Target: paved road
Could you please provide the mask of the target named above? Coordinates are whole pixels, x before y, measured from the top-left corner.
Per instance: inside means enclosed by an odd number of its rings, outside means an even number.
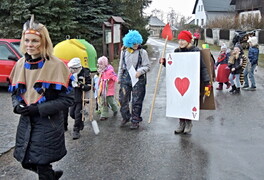
[[[194,122],[193,130],[191,135],[174,135],[173,132],[177,125],[177,119],[165,117],[166,90],[165,87],[165,69],[163,69],[155,106],[152,123],[148,125],[149,110],[152,100],[157,73],[159,65],[154,57],[153,60],[152,68],[148,75],[147,95],[144,104],[144,108],[142,114],[144,121],[141,125],[139,131],[132,131],[127,127],[123,128],[119,128],[121,118],[119,113],[116,118],[111,118],[107,121],[103,122],[98,122],[101,132],[98,136],[94,136],[89,122],[85,122],[86,125],[82,135],[81,139],[73,141],[71,138],[71,131],[66,132],[66,139],[68,154],[59,162],[54,164],[55,168],[60,168],[64,170],[64,174],[62,178],[66,180],[76,179],[81,180],[98,179],[115,180],[119,179],[130,180],[180,180],[184,179],[211,180],[226,180],[233,179],[246,180],[250,179],[255,180],[262,180],[264,176],[264,164],[262,160],[264,156],[264,128],[263,119],[264,115],[263,90],[264,85],[263,70],[259,69],[257,76],[258,88],[256,92],[248,92],[242,91],[241,95],[235,96],[229,94],[227,89],[215,94],[217,107],[216,111],[201,111],[199,122]],[[11,152],[5,154],[0,157],[0,179],[9,180],[15,179],[32,180],[38,178],[35,174],[22,169],[19,164],[12,157],[12,149]],[[163,41],[153,39],[148,42],[152,44],[155,57],[158,58],[161,50]],[[4,108],[6,112],[2,112],[1,123],[3,116],[11,121],[17,122],[16,117],[11,117],[8,108]],[[168,52],[172,52],[176,44],[169,44],[168,48]],[[5,103],[0,106],[9,106],[6,97]],[[2,103],[2,90],[0,103]],[[5,140],[1,137],[1,142]],[[71,126],[73,121],[70,119]]]

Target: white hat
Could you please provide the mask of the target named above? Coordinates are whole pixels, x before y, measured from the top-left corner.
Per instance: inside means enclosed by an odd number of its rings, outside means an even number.
[[[222,46],[221,47],[221,51],[223,49],[227,49],[227,47],[225,43],[224,42]]]
[[[255,37],[249,37],[248,42],[247,40],[248,44],[250,41],[252,44],[252,46],[254,46],[258,44],[257,42],[257,38]]]
[[[80,58],[76,57],[74,58],[72,58],[67,65],[68,65],[69,68],[77,68],[81,67],[81,62]]]

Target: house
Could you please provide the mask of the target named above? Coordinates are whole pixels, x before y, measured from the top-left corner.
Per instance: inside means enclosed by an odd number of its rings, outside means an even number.
[[[231,5],[231,0],[196,0],[195,3],[192,14],[196,15],[195,16],[195,24],[201,26],[201,27],[205,26],[207,22],[214,19],[218,17],[224,16],[233,15],[235,14],[234,7],[234,5]]]
[[[150,35],[150,36],[155,37],[159,37],[162,30],[166,24],[157,17],[155,16],[151,16],[149,20],[149,22],[147,28],[149,29]]]
[[[151,16],[149,20],[149,22],[147,26],[148,30],[149,28],[150,36],[153,37],[160,37],[162,31],[166,24],[158,18],[155,16]],[[171,31],[172,29],[173,34],[175,34],[175,31],[178,29],[173,26],[171,26]]]
[[[235,7],[236,14],[237,14],[239,18],[243,18],[248,16],[250,14],[255,15],[253,16],[263,17],[264,13],[264,0],[231,0],[231,1],[230,5],[234,5]]]

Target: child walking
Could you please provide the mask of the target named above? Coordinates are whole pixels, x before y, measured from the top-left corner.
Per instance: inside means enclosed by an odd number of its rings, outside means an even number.
[[[98,99],[98,103],[101,114],[100,115],[100,120],[103,121],[108,119],[109,115],[109,105],[113,111],[113,115],[116,116],[118,108],[114,97],[115,93],[115,84],[118,80],[118,79],[113,67],[108,63],[108,59],[104,56],[103,56],[98,59],[98,65],[99,81]]]
[[[258,64],[259,48],[258,49],[257,38],[255,37],[250,37],[248,41],[248,42],[250,46],[248,54],[248,58],[249,60],[243,73],[244,73],[244,84],[243,89],[251,91],[255,91],[256,90],[256,86],[254,74],[256,68]],[[251,87],[249,87],[248,75],[251,82]]]
[[[226,86],[226,89],[230,89],[228,88],[232,85],[229,83],[229,79],[230,69],[228,67],[228,59],[230,54],[228,53],[227,52],[227,47],[224,43],[221,47],[221,50],[216,64],[216,68],[218,67],[217,71],[217,75],[216,80],[217,81],[219,85],[216,89],[217,90],[223,90],[223,85],[225,82]]]
[[[232,53],[232,54],[229,59],[228,66],[229,67],[231,72],[229,76],[229,79],[231,83],[232,87],[232,89],[228,92],[231,92],[233,94],[240,94],[240,86],[241,88],[240,76],[243,71],[245,62],[247,62],[247,58],[244,54],[242,47],[238,44],[236,45],[235,45],[234,49]],[[236,86],[234,81],[234,80],[236,81]]]

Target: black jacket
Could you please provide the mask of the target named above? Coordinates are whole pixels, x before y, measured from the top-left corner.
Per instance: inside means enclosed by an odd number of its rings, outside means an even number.
[[[66,153],[64,131],[64,122],[62,114],[62,110],[67,108],[73,104],[73,94],[67,94],[63,91],[47,89],[45,93],[46,102],[37,105],[40,113],[40,115],[36,116],[25,116],[21,115],[17,129],[15,150],[14,151],[14,156],[18,161],[27,163],[31,163],[40,165],[47,164],[60,160]],[[19,103],[16,98],[15,92],[12,96],[12,102],[14,107]]]
[[[200,77],[201,83],[202,81],[205,85],[209,84],[210,79],[208,71],[204,63],[201,53],[200,54]],[[174,51],[175,53],[180,52],[199,52],[200,50],[199,48],[194,46],[189,46],[191,47],[183,48],[176,48]]]
[[[91,88],[91,83],[90,70],[87,68],[82,68],[82,69],[78,75],[77,74],[78,80],[78,82],[81,84],[83,84],[83,76],[85,79],[85,84],[80,87],[75,87],[74,90],[74,102],[82,102],[82,97],[83,91],[89,91]]]

